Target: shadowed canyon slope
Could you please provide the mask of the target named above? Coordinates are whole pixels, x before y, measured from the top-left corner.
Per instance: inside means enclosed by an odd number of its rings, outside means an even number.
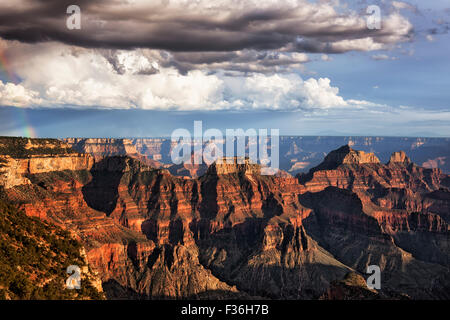
[[[373,154],[355,150],[347,145],[329,153],[319,165],[296,177],[259,175],[260,166],[253,164],[212,164],[199,178],[189,179],[173,176],[168,170],[155,168],[137,157],[104,155],[96,157],[70,151],[67,145],[56,140],[44,142],[55,145],[52,149],[38,147],[42,140],[30,139],[20,146],[22,153],[12,153],[12,140],[0,139],[0,182],[4,187],[8,200],[29,215],[53,222],[75,233],[85,247],[89,264],[101,278],[106,295],[110,298],[240,298],[261,297],[279,299],[341,298],[348,291],[358,297],[450,299],[450,240],[449,235],[450,177],[437,169],[428,169],[416,165],[402,152],[395,152],[385,165]],[[377,293],[354,287],[351,280],[364,275],[368,265],[380,265],[382,287]]]

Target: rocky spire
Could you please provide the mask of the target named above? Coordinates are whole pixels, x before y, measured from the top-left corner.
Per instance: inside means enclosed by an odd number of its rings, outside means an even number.
[[[393,152],[392,154],[388,163],[388,164],[392,164],[396,163],[401,164],[410,164],[411,162],[411,161],[404,151]]]

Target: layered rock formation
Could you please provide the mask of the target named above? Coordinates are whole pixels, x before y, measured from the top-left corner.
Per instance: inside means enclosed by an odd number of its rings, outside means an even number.
[[[426,168],[440,168],[446,173],[450,173],[450,138],[419,138],[397,137],[344,137],[322,136],[281,136],[279,140],[280,154],[280,169],[294,175],[298,173],[304,173],[321,163],[330,150],[334,150],[343,145],[348,145],[355,149],[375,154],[383,162],[387,162],[392,153],[401,150],[405,150],[414,162]],[[123,139],[89,139],[71,138],[65,140],[79,152],[86,152],[100,157],[122,155],[129,155],[146,161],[153,160],[168,166],[173,166],[172,174],[183,176],[198,177],[204,173],[202,166],[198,168],[189,166],[185,167],[172,164],[170,153],[175,144],[168,138],[145,138]],[[154,166],[158,164],[149,162],[148,164]],[[130,144],[134,145],[135,150]]]
[[[393,154],[388,164],[382,164],[375,156],[345,146],[329,153],[322,164],[295,178],[287,176],[260,176],[260,166],[247,163],[215,163],[198,179],[185,179],[171,175],[169,171],[154,168],[129,157],[107,157],[77,170],[26,173],[27,183],[5,184],[7,197],[28,214],[57,223],[75,232],[85,246],[89,262],[102,278],[104,290],[109,298],[247,298],[254,296],[280,299],[335,297],[333,286],[350,272],[365,274],[368,265],[375,264],[381,267],[383,291],[413,298],[439,299],[449,297],[449,210],[450,204],[449,177],[436,169],[424,169],[410,162],[403,152]]]
[[[68,138],[63,140],[69,146],[76,151],[89,154],[97,161],[99,161],[107,157],[116,156],[128,156],[137,159],[146,164],[158,168],[162,165],[157,161],[138,151],[132,139],[95,138]]]
[[[373,164],[380,163],[379,159],[372,153],[367,153],[363,151],[359,151],[352,149],[350,146],[346,145],[342,147],[329,153],[325,158],[321,165],[317,166],[314,170],[331,170],[335,168],[340,165],[352,165]]]
[[[344,146],[328,154],[320,165],[310,170],[307,174],[299,175],[299,181],[306,186],[309,191],[318,191],[322,190],[328,186],[334,186],[355,191],[382,188],[390,188],[411,189],[412,191],[421,192],[430,191],[438,189],[447,177],[438,169],[426,169],[409,162],[403,152],[394,153],[387,165],[381,164],[379,160],[372,154],[367,154],[363,152],[357,152],[348,146]],[[402,161],[395,161],[398,159]]]
[[[411,161],[406,155],[404,151],[400,151],[398,152],[394,152],[391,156],[389,160],[388,165],[391,164],[400,164],[407,165],[411,163]]]
[[[94,161],[89,155],[75,152],[67,145],[55,139],[50,139],[42,140],[38,139],[0,138],[0,184],[7,188],[30,183],[27,176],[46,172],[70,170],[72,171],[83,170],[89,170],[92,166]]]

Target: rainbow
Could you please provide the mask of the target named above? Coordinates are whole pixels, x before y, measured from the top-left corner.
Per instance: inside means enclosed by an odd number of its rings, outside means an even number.
[[[22,108],[18,108],[18,110],[16,119],[18,120],[20,128],[22,129],[22,133],[24,137],[33,138],[37,138],[37,136],[36,132],[34,128],[29,120],[27,112],[29,111],[27,110]]]
[[[14,112],[13,112],[15,120],[17,121],[24,137],[35,138],[37,137],[36,131],[31,124],[28,117],[27,110],[20,108],[15,108]],[[11,82],[17,85],[20,81],[16,75],[11,69],[10,65],[6,56],[4,52],[0,49],[0,74],[6,74],[7,82]]]
[[[13,82],[14,84],[18,84],[19,82],[19,80],[15,73],[12,71],[10,65],[6,56],[4,52],[0,50],[0,71],[3,70],[7,77],[9,82]]]

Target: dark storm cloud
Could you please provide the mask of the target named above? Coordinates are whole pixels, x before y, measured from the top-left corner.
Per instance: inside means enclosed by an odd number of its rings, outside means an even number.
[[[176,1],[127,1],[115,0],[111,1],[101,0],[17,0],[14,6],[0,4],[0,38],[25,42],[59,41],[63,43],[93,48],[133,49],[138,48],[160,49],[172,52],[230,52],[242,50],[293,50],[299,52],[313,52],[338,53],[353,50],[371,50],[351,43],[342,43],[336,47],[334,43],[369,38],[369,42],[381,46],[407,41],[412,35],[412,27],[402,16],[389,16],[390,22],[381,30],[372,31],[366,27],[364,17],[358,16],[354,12],[340,13],[327,3],[315,4],[300,0],[294,6],[284,1],[270,3],[245,1],[205,1],[200,3]],[[67,7],[74,4],[80,6],[82,13],[82,30],[70,30],[66,29]],[[202,58],[211,59],[202,63],[220,62],[213,59],[228,59],[234,57],[221,54]],[[192,60],[179,59],[179,63],[199,63]],[[203,59],[190,54],[193,60]]]
[[[254,72],[265,73],[290,71],[292,66],[298,68],[301,64],[309,61],[307,54],[277,52],[269,51],[244,50],[235,52],[175,52],[170,55],[164,66],[174,66],[183,73],[201,67],[216,70],[224,70],[240,72]]]

